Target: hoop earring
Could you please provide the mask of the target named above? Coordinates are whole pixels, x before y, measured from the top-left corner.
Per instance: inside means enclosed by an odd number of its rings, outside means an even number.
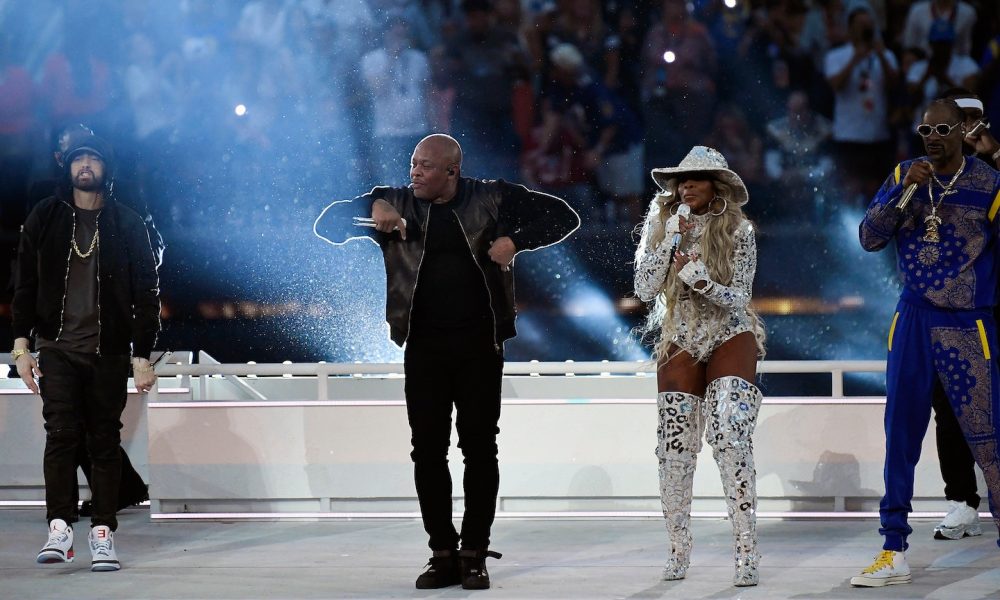
[[[725,213],[728,208],[728,201],[722,196],[717,195],[713,197],[712,202],[721,199],[724,204],[722,210],[718,212],[710,212],[710,215],[715,216],[720,216]]]
[[[676,202],[678,203],[673,204],[671,208],[668,211],[670,215],[671,216],[675,216],[679,210],[680,202]]]

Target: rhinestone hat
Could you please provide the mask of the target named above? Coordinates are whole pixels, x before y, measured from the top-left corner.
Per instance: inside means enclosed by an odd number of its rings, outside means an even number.
[[[749,200],[747,189],[741,178],[733,171],[728,168],[728,163],[722,154],[715,149],[703,146],[694,146],[677,167],[654,168],[651,172],[652,178],[661,189],[667,191],[670,180],[675,180],[681,174],[695,172],[711,173],[715,178],[732,186],[734,190],[735,197],[734,199],[739,206],[745,205]]]

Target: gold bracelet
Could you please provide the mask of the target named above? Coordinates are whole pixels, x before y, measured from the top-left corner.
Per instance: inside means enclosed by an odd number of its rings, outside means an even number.
[[[138,365],[133,365],[133,373],[150,373],[155,371],[155,368],[151,365],[145,366],[145,367]]]
[[[22,356],[29,353],[29,349],[16,349],[12,350],[10,354],[13,361],[15,362]]]

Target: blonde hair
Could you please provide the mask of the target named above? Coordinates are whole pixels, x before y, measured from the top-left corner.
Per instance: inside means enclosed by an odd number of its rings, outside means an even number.
[[[707,219],[704,231],[701,235],[701,258],[712,280],[726,286],[732,285],[733,275],[733,257],[735,249],[735,234],[744,221],[749,222],[736,200],[735,190],[731,184],[712,178],[715,198],[725,201],[725,208],[721,214],[713,214]],[[677,333],[673,317],[685,286],[674,269],[669,269],[641,333],[654,338],[653,361],[668,361],[673,357],[668,351]],[[643,233],[645,244],[641,244],[636,257],[637,263],[644,248],[654,248],[665,239],[665,221],[676,212],[681,200],[677,192],[678,178],[668,180],[664,191],[654,197]],[[713,325],[712,336],[725,325],[728,309],[708,302],[705,315]],[[751,321],[760,357],[764,355],[765,335],[762,321],[749,304],[745,309]],[[713,205],[719,201],[714,199],[708,210],[719,209]],[[708,356],[694,356],[698,360],[704,360]]]

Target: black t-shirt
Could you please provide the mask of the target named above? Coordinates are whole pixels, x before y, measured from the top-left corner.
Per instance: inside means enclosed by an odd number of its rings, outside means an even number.
[[[489,302],[489,293],[484,274],[474,260],[471,248],[451,204],[460,200],[456,199],[447,203],[430,205],[430,214],[424,240],[424,254],[416,286],[411,326],[414,333],[423,334],[437,331],[463,329],[488,329],[492,327],[492,315]]]
[[[46,340],[40,337],[36,340],[36,348],[52,347],[64,350],[87,353],[97,353],[99,346],[99,323],[98,282],[99,238],[92,252],[84,260],[74,250],[70,250],[70,262],[63,316],[62,330],[58,340]],[[75,239],[80,253],[87,254],[98,232],[98,217],[100,210],[87,210],[75,207],[76,216]]]

